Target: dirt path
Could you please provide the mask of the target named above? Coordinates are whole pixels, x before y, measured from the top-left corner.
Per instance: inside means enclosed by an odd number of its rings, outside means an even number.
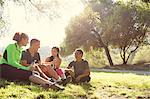
[[[133,70],[135,71],[131,70],[119,70],[107,69],[95,68],[91,68],[91,71],[97,71],[102,72],[106,72],[119,73],[131,73],[141,75],[150,75],[150,71],[140,71],[142,70],[139,71],[135,70],[137,71]]]

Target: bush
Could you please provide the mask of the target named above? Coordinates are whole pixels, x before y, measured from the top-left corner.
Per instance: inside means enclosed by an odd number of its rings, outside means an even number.
[[[104,67],[109,65],[109,63],[107,57],[103,48],[98,48],[100,49],[94,49],[88,52],[84,51],[85,55],[84,53],[84,57],[87,61],[88,60],[90,67],[95,67],[99,68]],[[143,63],[150,62],[150,45],[148,46],[143,46],[138,49],[135,53],[132,53],[129,59],[128,64],[134,64]],[[109,47],[110,53],[111,56],[113,61],[114,65],[122,64],[123,63],[121,58],[120,56],[119,49],[117,49]],[[65,67],[74,59],[74,55],[70,55],[69,58],[64,58],[66,59],[62,61],[64,61],[62,67]]]
[[[141,63],[145,63],[150,62],[150,45],[146,46],[144,46],[140,47],[135,55],[135,56],[132,63],[135,64]]]
[[[105,55],[105,53],[103,49],[99,49],[97,50],[93,50],[89,52],[86,52],[85,55],[85,59],[88,60],[89,63],[91,67],[103,67],[107,65],[108,65],[107,58]]]

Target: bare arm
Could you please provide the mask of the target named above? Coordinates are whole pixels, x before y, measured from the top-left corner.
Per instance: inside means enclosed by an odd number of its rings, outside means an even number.
[[[73,66],[73,62],[71,62],[67,67],[67,69],[71,69]]]
[[[59,58],[57,58],[54,62],[55,68],[59,68],[61,64],[61,61],[63,61]]]
[[[27,60],[21,60],[21,65],[26,66],[27,67],[31,65],[27,63]]]
[[[45,62],[49,62],[49,58],[48,56],[45,60]]]
[[[88,69],[86,69],[83,74],[79,75],[78,77],[82,78],[90,75],[90,70]]]

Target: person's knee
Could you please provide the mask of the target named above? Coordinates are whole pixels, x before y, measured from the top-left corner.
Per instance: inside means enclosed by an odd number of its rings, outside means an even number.
[[[32,81],[34,80],[34,76],[32,74],[30,77],[29,75],[29,80]]]
[[[43,66],[44,67],[41,67],[42,72],[47,72],[48,69],[47,68]]]
[[[90,82],[91,78],[92,77],[89,76],[85,77],[81,79],[80,78],[80,82]]]
[[[65,73],[66,77],[70,75],[71,74],[67,71],[65,71]]]
[[[91,78],[90,75],[87,79],[87,82],[90,82]]]

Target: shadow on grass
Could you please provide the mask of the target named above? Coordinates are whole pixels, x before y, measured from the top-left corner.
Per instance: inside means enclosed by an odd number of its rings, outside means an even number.
[[[80,86],[84,89],[86,93],[90,94],[94,94],[92,93],[91,92],[96,89],[96,87],[91,85],[90,83],[81,83]]]
[[[32,84],[28,81],[20,82],[22,81],[11,81],[4,79],[0,78],[0,88],[5,88],[11,84],[12,82],[16,85],[20,85],[20,86],[24,85],[28,85]]]
[[[6,88],[9,84],[10,86],[10,82],[9,82],[5,80],[0,78],[0,88]]]

